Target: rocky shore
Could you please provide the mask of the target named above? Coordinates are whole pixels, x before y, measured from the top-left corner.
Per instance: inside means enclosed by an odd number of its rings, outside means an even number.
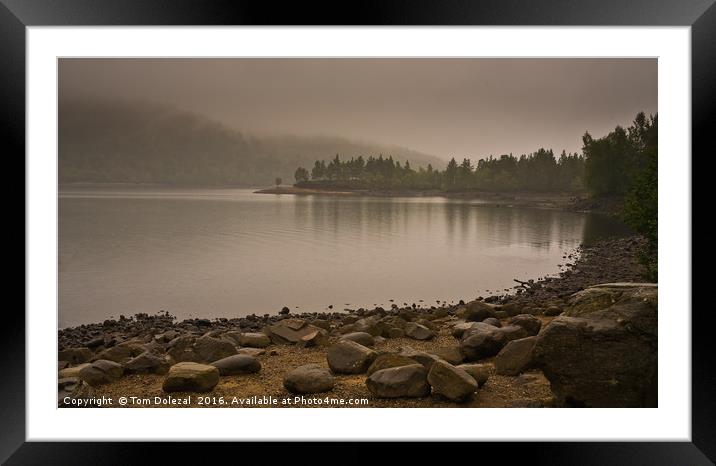
[[[164,406],[225,407],[258,406],[335,407],[471,407],[656,406],[657,285],[641,283],[638,256],[643,240],[636,237],[604,241],[566,256],[560,276],[515,283],[514,291],[451,305],[425,307],[417,305],[352,310],[345,312],[292,314],[286,307],[274,315],[253,315],[232,319],[191,319],[178,322],[171,315],[138,315],[60,330],[58,334],[58,405],[77,406],[98,399],[114,400],[104,406]],[[134,397],[147,403],[118,403],[120,397]]]

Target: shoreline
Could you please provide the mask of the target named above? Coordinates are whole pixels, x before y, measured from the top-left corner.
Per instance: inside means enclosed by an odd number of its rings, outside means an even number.
[[[121,396],[164,397],[171,395],[161,390],[166,373],[154,372],[153,366],[134,371],[126,369],[144,352],[174,363],[181,359],[172,348],[182,339],[193,342],[204,338],[219,346],[219,342],[233,342],[235,353],[251,355],[261,366],[260,372],[221,378],[217,386],[210,392],[211,396],[244,398],[264,395],[285,399],[293,396],[281,383],[286,373],[302,364],[313,363],[326,366],[326,348],[339,342],[347,332],[367,330],[355,323],[379,318],[383,321],[402,319],[415,322],[433,334],[429,339],[414,338],[401,331],[393,335],[377,332],[372,350],[380,354],[393,354],[407,351],[455,355],[456,341],[453,333],[455,325],[464,322],[464,314],[474,303],[500,310],[494,314],[501,326],[510,326],[514,316],[528,314],[539,320],[541,328],[545,327],[568,306],[570,296],[593,285],[617,282],[641,282],[638,252],[645,240],[638,237],[603,240],[592,246],[580,246],[579,252],[565,256],[566,266],[558,276],[515,283],[514,291],[480,298],[473,302],[439,306],[415,306],[351,310],[347,312],[309,312],[213,319],[203,318],[188,319],[178,322],[169,314],[152,316],[144,314],[58,330],[59,355],[82,354],[73,364],[58,363],[60,394],[71,393],[73,397]],[[493,356],[478,361],[489,373],[488,381],[469,402],[457,403],[437,396],[418,398],[375,398],[366,387],[365,375],[335,375],[335,386],[330,392],[314,395],[320,397],[369,398],[369,407],[496,407],[519,406],[549,407],[555,404],[548,381],[540,369],[529,369],[515,376],[495,374]],[[244,334],[271,334],[270,329],[293,323],[314,329],[321,340],[306,344],[288,344],[279,337],[272,336],[269,344],[260,348],[231,339]],[[125,368],[124,376],[93,387],[68,375],[78,376],[78,369],[95,359],[114,359]],[[196,407],[199,393],[195,393],[191,405]],[[192,393],[178,393],[186,397]]]
[[[483,191],[461,191],[449,192],[437,190],[374,190],[368,189],[362,190],[340,189],[304,188],[293,186],[277,186],[253,191],[256,194],[292,195],[303,196],[316,195],[320,196],[339,197],[401,198],[436,197],[450,199],[479,200],[481,206],[509,208],[513,207],[558,210],[585,213],[598,213],[612,216],[616,216],[621,207],[621,203],[612,199],[589,199],[584,192],[533,192],[525,191],[505,192]]]

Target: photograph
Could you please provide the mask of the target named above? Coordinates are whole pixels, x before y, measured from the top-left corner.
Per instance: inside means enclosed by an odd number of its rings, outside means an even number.
[[[435,57],[380,56],[278,57],[57,57],[57,270],[57,408],[659,408],[658,275],[658,178],[659,57]]]

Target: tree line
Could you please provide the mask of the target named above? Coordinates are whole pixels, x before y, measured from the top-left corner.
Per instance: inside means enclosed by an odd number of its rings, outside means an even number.
[[[452,157],[443,171],[436,169],[429,163],[426,167],[412,168],[409,161],[402,164],[391,156],[353,157],[342,161],[338,153],[331,161],[317,160],[310,172],[302,167],[297,168],[294,175],[297,186],[325,186],[358,189],[463,191],[583,191],[585,160],[580,154],[563,152],[556,159],[552,150],[540,149],[535,152],[517,157],[509,154],[478,160],[475,165],[470,158],[465,158],[459,163]]]

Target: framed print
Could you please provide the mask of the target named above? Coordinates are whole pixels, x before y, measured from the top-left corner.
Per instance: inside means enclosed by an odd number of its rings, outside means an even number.
[[[9,464],[135,462],[163,443],[122,444],[117,441],[172,442],[182,456],[202,447],[188,441],[478,441],[497,452],[501,442],[545,442],[515,444],[515,454],[533,461],[576,463],[710,464],[715,456],[708,315],[692,311],[692,152],[706,152],[706,126],[713,114],[716,9],[711,2],[420,2],[369,2],[350,15],[317,5],[277,8],[254,2],[52,2],[2,0],[3,110],[9,159],[22,160],[25,177],[25,314],[7,313],[5,329],[2,456]],[[305,456],[313,445],[295,445]]]

